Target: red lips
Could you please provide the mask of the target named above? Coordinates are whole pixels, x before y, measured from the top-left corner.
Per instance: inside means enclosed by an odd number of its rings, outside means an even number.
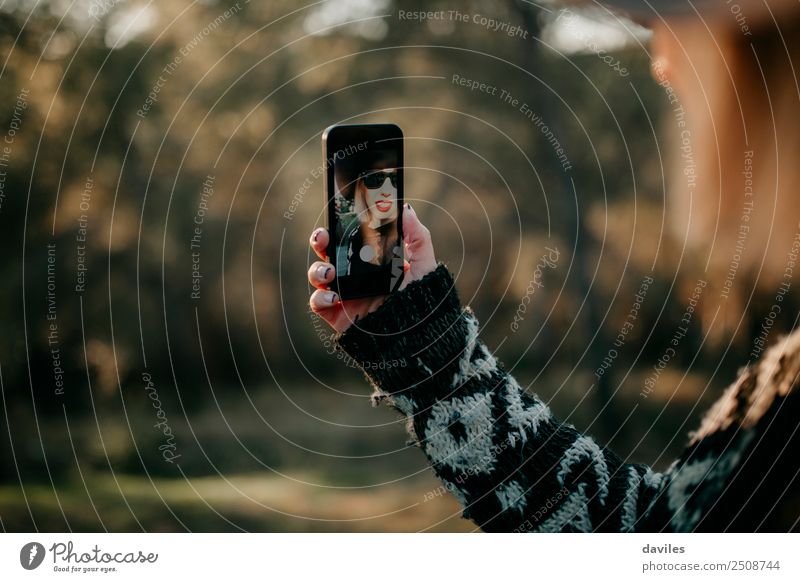
[[[380,200],[375,202],[375,205],[378,210],[383,213],[388,212],[392,208],[393,202],[388,200]]]

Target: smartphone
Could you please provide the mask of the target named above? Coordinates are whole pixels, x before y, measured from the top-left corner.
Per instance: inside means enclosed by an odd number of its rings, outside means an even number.
[[[328,261],[336,267],[336,277],[329,285],[343,300],[388,294],[398,288],[403,278],[403,250],[402,219],[403,193],[403,133],[395,124],[363,124],[358,125],[333,125],[324,131],[322,138],[326,214],[326,226],[330,236],[327,251]]]

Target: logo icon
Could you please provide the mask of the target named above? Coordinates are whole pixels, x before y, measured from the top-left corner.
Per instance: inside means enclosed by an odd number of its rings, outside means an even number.
[[[45,557],[45,549],[43,545],[37,542],[29,542],[23,546],[20,552],[20,562],[23,568],[27,570],[32,570],[41,565]]]

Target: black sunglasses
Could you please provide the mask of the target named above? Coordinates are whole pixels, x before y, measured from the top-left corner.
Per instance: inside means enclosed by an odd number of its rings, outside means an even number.
[[[376,189],[381,187],[388,176],[393,187],[397,188],[397,182],[398,178],[396,170],[388,172],[381,170],[373,171],[362,172],[359,177],[368,189]]]

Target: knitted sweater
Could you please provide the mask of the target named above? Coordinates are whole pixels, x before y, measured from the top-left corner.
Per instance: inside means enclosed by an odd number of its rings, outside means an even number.
[[[442,483],[464,507],[463,515],[488,532],[627,531],[672,531],[790,529],[792,524],[768,519],[780,494],[797,493],[797,455],[780,452],[776,443],[797,443],[799,409],[794,385],[800,370],[800,337],[792,336],[795,356],[760,380],[770,388],[759,390],[758,369],[746,369],[707,418],[683,454],[662,474],[645,465],[627,462],[571,425],[557,420],[543,400],[523,389],[478,337],[479,324],[471,308],[461,306],[452,275],[442,262],[434,271],[389,296],[381,306],[335,337],[337,346],[358,362],[374,389],[373,403],[387,403],[406,417],[411,443],[421,448]],[[770,476],[774,484],[753,497],[753,470]],[[748,423],[745,414],[758,404],[761,409]],[[769,453],[758,456],[755,443]],[[763,430],[769,423],[779,427],[771,432]],[[773,381],[776,374],[783,374],[783,384]],[[764,422],[770,414],[782,422]],[[779,467],[763,464],[766,457]],[[772,349],[764,359],[777,357]],[[379,362],[407,364],[380,366]],[[791,403],[782,402],[791,394]]]

